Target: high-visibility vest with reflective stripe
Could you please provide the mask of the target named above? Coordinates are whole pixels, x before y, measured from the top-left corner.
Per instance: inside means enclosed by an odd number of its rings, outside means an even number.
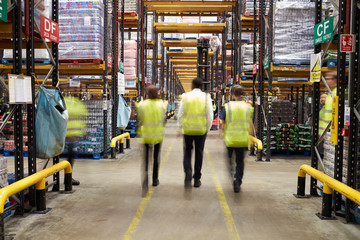
[[[155,144],[159,143],[163,140],[164,134],[165,118],[167,103],[161,100],[155,99],[148,99],[142,102],[137,105],[138,111],[138,116],[141,126],[138,132],[141,135],[140,142],[147,144]]]
[[[319,135],[322,135],[329,123],[331,122],[332,118],[332,99],[333,99],[330,94],[328,94],[326,99],[325,104],[322,108],[319,113]],[[336,96],[336,89],[335,87],[332,91],[333,96]]]
[[[225,120],[224,133],[225,143],[227,147],[248,147],[250,138],[249,137],[250,127],[250,123],[252,111],[251,105],[243,101],[232,101],[224,105],[225,107],[226,115]]]
[[[207,117],[209,96],[205,92],[198,93],[197,91],[196,95],[192,92],[183,95],[183,102],[185,111],[184,112],[184,116],[182,120],[182,128],[183,134],[188,135],[192,135],[197,136],[204,135],[207,131]]]
[[[64,97],[64,98],[67,108],[69,116],[67,127],[66,137],[83,136],[85,135],[84,128],[86,128],[86,123],[87,113],[88,113],[86,105],[79,99],[75,97]]]

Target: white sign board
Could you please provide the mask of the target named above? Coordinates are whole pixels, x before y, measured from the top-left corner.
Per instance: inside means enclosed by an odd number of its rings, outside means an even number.
[[[31,76],[16,75],[10,74],[8,75],[9,79],[9,103],[12,104],[31,104],[32,102],[31,80]]]
[[[70,79],[70,83],[69,86],[72,87],[80,87],[80,79]]]
[[[310,65],[310,82],[320,82],[321,78],[321,53],[316,53],[318,54],[311,54]]]
[[[118,93],[121,94],[125,94],[125,80],[124,75],[125,74],[118,72]]]

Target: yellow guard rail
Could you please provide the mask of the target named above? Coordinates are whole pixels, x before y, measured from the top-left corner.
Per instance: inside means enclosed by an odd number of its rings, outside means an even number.
[[[45,179],[50,176],[65,169],[65,193],[72,193],[72,169],[70,163],[67,161],[63,161],[59,163],[29,176],[13,183],[12,184],[0,189],[0,239],[5,239],[4,223],[2,214],[4,213],[5,200],[19,192],[24,190],[36,184],[36,206],[38,212],[47,212],[46,207],[46,192]],[[11,206],[6,209],[11,209],[15,206]]]
[[[119,140],[120,142],[120,147],[119,152],[122,153],[123,153],[123,146],[124,138],[126,138],[126,148],[130,148],[130,134],[127,132],[115,137],[111,140],[111,158],[116,158],[116,144]]]
[[[297,192],[296,197],[306,197],[305,192],[305,187],[306,173],[323,183],[323,196],[322,211],[319,217],[323,219],[327,219],[332,218],[331,215],[332,207],[331,209],[332,203],[332,194],[334,190],[338,192],[354,202],[360,206],[360,192],[359,192],[348,186],[311,167],[305,164],[300,167],[298,174],[298,181]]]

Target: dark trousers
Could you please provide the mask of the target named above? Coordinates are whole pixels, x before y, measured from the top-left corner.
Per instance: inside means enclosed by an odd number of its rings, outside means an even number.
[[[153,180],[154,180],[158,179],[159,165],[159,155],[160,151],[161,143],[157,143],[159,144],[154,144],[153,155],[154,159],[153,164]],[[146,175],[148,171],[149,160],[150,146],[152,144],[145,144],[145,171]]]
[[[199,179],[201,178],[201,173],[203,158],[203,152],[206,138],[207,134],[203,134],[205,135],[196,136],[188,135],[184,135],[184,159],[183,164],[185,173],[186,172],[191,171],[192,173],[191,161],[191,157],[193,146],[193,142],[195,142],[195,164],[194,168],[195,172],[192,178]]]
[[[73,168],[74,160],[74,152],[73,147],[74,149],[74,144],[73,142],[69,142],[68,145],[68,159],[67,159],[69,163],[70,163],[72,168]]]
[[[227,147],[229,160],[230,168],[231,170],[232,168],[232,160],[233,152],[235,152],[235,162],[236,160],[235,172],[234,177],[237,182],[241,185],[244,172],[244,158],[245,152],[247,148],[237,148]]]

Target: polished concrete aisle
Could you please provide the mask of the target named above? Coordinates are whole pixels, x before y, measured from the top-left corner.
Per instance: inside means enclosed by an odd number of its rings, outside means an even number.
[[[76,191],[71,195],[47,193],[47,204],[52,210],[46,214],[27,214],[23,217],[11,217],[5,224],[6,234],[17,239],[96,239],[173,240],[204,239],[208,240],[237,239],[245,240],[264,239],[268,240],[275,239],[317,239],[360,239],[360,226],[353,224],[344,224],[340,220],[322,221],[315,215],[321,208],[321,198],[297,199],[292,194],[296,192],[298,167],[309,162],[309,158],[299,157],[275,158],[270,162],[255,162],[252,156],[246,156],[245,174],[241,193],[233,193],[231,182],[226,170],[224,158],[224,144],[217,131],[211,131],[206,142],[204,158],[202,184],[201,188],[184,189],[184,176],[182,164],[183,144],[181,135],[176,133],[177,129],[176,122],[172,120],[167,123],[166,136],[162,144],[160,184],[157,188],[150,187],[148,194],[145,198],[141,197],[140,171],[141,161],[141,148],[132,138],[131,149],[116,159],[88,160],[77,160],[74,169],[74,178],[81,180],[81,185],[74,187]],[[308,180],[306,190],[309,190]]]

